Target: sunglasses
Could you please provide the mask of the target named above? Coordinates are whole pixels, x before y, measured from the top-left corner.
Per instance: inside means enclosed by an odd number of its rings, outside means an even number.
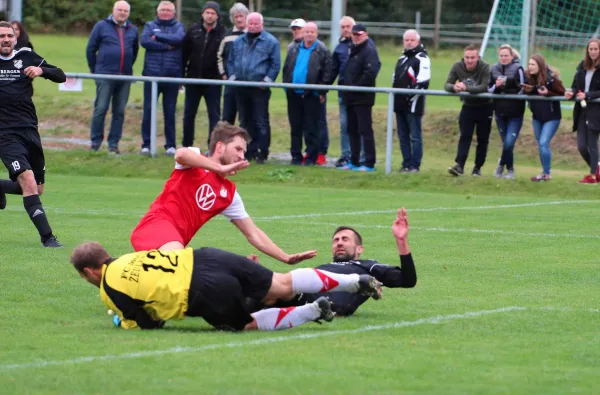
[[[6,37],[10,38],[14,38],[15,36],[15,35],[10,33],[8,34],[0,34],[0,39],[6,38]]]

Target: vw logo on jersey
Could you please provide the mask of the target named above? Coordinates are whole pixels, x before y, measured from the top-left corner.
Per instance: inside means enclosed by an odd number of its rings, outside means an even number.
[[[201,210],[207,211],[211,209],[214,204],[216,199],[216,195],[212,187],[208,184],[204,184],[199,187],[196,193],[196,199],[198,206]]]
[[[20,59],[16,59],[18,60],[14,60],[14,64],[15,68],[20,69],[23,67],[23,61]]]

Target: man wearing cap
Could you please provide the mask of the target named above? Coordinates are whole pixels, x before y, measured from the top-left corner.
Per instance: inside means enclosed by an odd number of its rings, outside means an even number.
[[[288,53],[290,49],[294,44],[298,44],[302,42],[304,35],[303,29],[306,25],[306,21],[304,19],[298,18],[300,19],[295,19],[291,22],[289,27],[292,32],[293,40],[288,46]]]
[[[376,155],[374,137],[372,126],[372,108],[375,102],[375,93],[365,92],[354,92],[346,91],[342,94],[347,106],[348,126],[348,133],[350,140],[351,162],[340,168],[346,170],[353,170],[367,172],[375,171]],[[369,41],[367,30],[363,24],[355,24],[352,29],[352,46],[346,66],[343,85],[366,87],[376,87],[376,78],[380,68],[380,63],[377,49],[373,43]],[[361,136],[363,140],[365,157],[364,163],[360,164]]]
[[[213,1],[207,1],[203,7],[201,21],[190,28],[185,35],[183,46],[183,64],[187,71],[186,78],[211,79],[221,79],[217,63],[217,54],[226,29],[220,23],[220,7],[218,3]],[[183,125],[183,140],[181,144],[185,147],[194,146],[195,121],[200,101],[204,98],[208,115],[209,125],[208,140],[213,129],[220,119],[221,85],[196,85],[188,84],[186,88]]]
[[[325,100],[326,90],[286,89],[288,104],[288,114],[291,130],[291,147],[292,165],[302,165],[302,142],[303,136],[306,143],[307,153],[304,165],[312,165],[316,164],[319,151],[319,118],[313,115],[319,112],[321,107]],[[316,23],[310,22],[305,24],[303,40],[299,43],[293,43],[289,48],[283,69],[283,83],[318,84],[326,85],[330,83],[331,79],[332,61],[331,54],[328,49],[321,41],[317,40],[318,30]]]
[[[247,15],[247,32],[234,41],[232,49],[229,54],[228,59],[229,80],[272,83],[277,77],[281,65],[279,41],[272,35],[263,30],[263,18],[260,13],[254,12]],[[268,108],[271,92],[268,87],[238,87],[236,91],[236,99],[239,109],[240,125],[249,132],[251,140],[246,153],[247,160],[256,160],[256,164],[264,164],[268,158],[270,142],[270,124]]]

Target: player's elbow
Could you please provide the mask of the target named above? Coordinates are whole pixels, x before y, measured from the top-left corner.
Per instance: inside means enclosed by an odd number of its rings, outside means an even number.
[[[175,161],[181,164],[181,165],[185,165],[186,160],[189,149],[184,147],[177,149],[177,150],[174,157]]]

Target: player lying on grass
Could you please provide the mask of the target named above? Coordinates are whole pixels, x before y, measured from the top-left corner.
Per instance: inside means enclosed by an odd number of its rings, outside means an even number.
[[[338,227],[333,234],[332,243],[333,262],[319,266],[315,269],[341,274],[353,274],[364,275],[368,274],[374,277],[386,287],[395,288],[411,288],[416,285],[417,277],[414,263],[407,239],[409,228],[406,210],[403,208],[398,210],[397,216],[392,225],[392,231],[397,245],[400,258],[400,267],[382,264],[375,260],[359,259],[363,251],[362,236],[354,228],[343,226]],[[332,309],[337,315],[344,316],[352,315],[369,297],[362,294],[343,292],[330,293],[326,292],[300,294],[289,300],[279,300],[273,305],[278,307],[297,306],[313,302],[325,295],[332,303]],[[249,310],[254,311],[261,306],[251,307],[252,301],[247,301]]]
[[[162,251],[182,249],[187,246],[198,230],[214,216],[221,214],[228,218],[245,236],[252,245],[262,252],[284,263],[293,264],[316,256],[315,250],[289,255],[276,245],[252,220],[246,211],[243,203],[234,183],[226,178],[249,165],[244,157],[250,136],[245,130],[221,121],[213,131],[211,135],[209,158],[201,155],[199,148],[180,148],[175,155],[176,165],[162,192],[151,205],[149,210],[140,221],[132,233],[131,242],[135,251],[158,249]]]
[[[330,303],[326,297],[317,298],[314,302],[297,307],[263,309],[252,314],[247,312],[244,302],[248,297],[270,305],[279,299],[289,299],[300,293],[332,292],[359,293],[367,297],[380,298],[381,284],[370,275],[340,274],[309,268],[296,269],[287,274],[275,273],[244,257],[221,250],[210,248],[139,252],[112,258],[98,242],[80,244],[73,252],[70,261],[83,279],[100,288],[100,297],[104,304],[116,313],[116,324],[126,329],[135,328],[150,329],[161,328],[167,320],[201,317],[217,329],[230,330],[260,330],[267,331],[291,328],[315,320],[331,321],[334,317]]]

